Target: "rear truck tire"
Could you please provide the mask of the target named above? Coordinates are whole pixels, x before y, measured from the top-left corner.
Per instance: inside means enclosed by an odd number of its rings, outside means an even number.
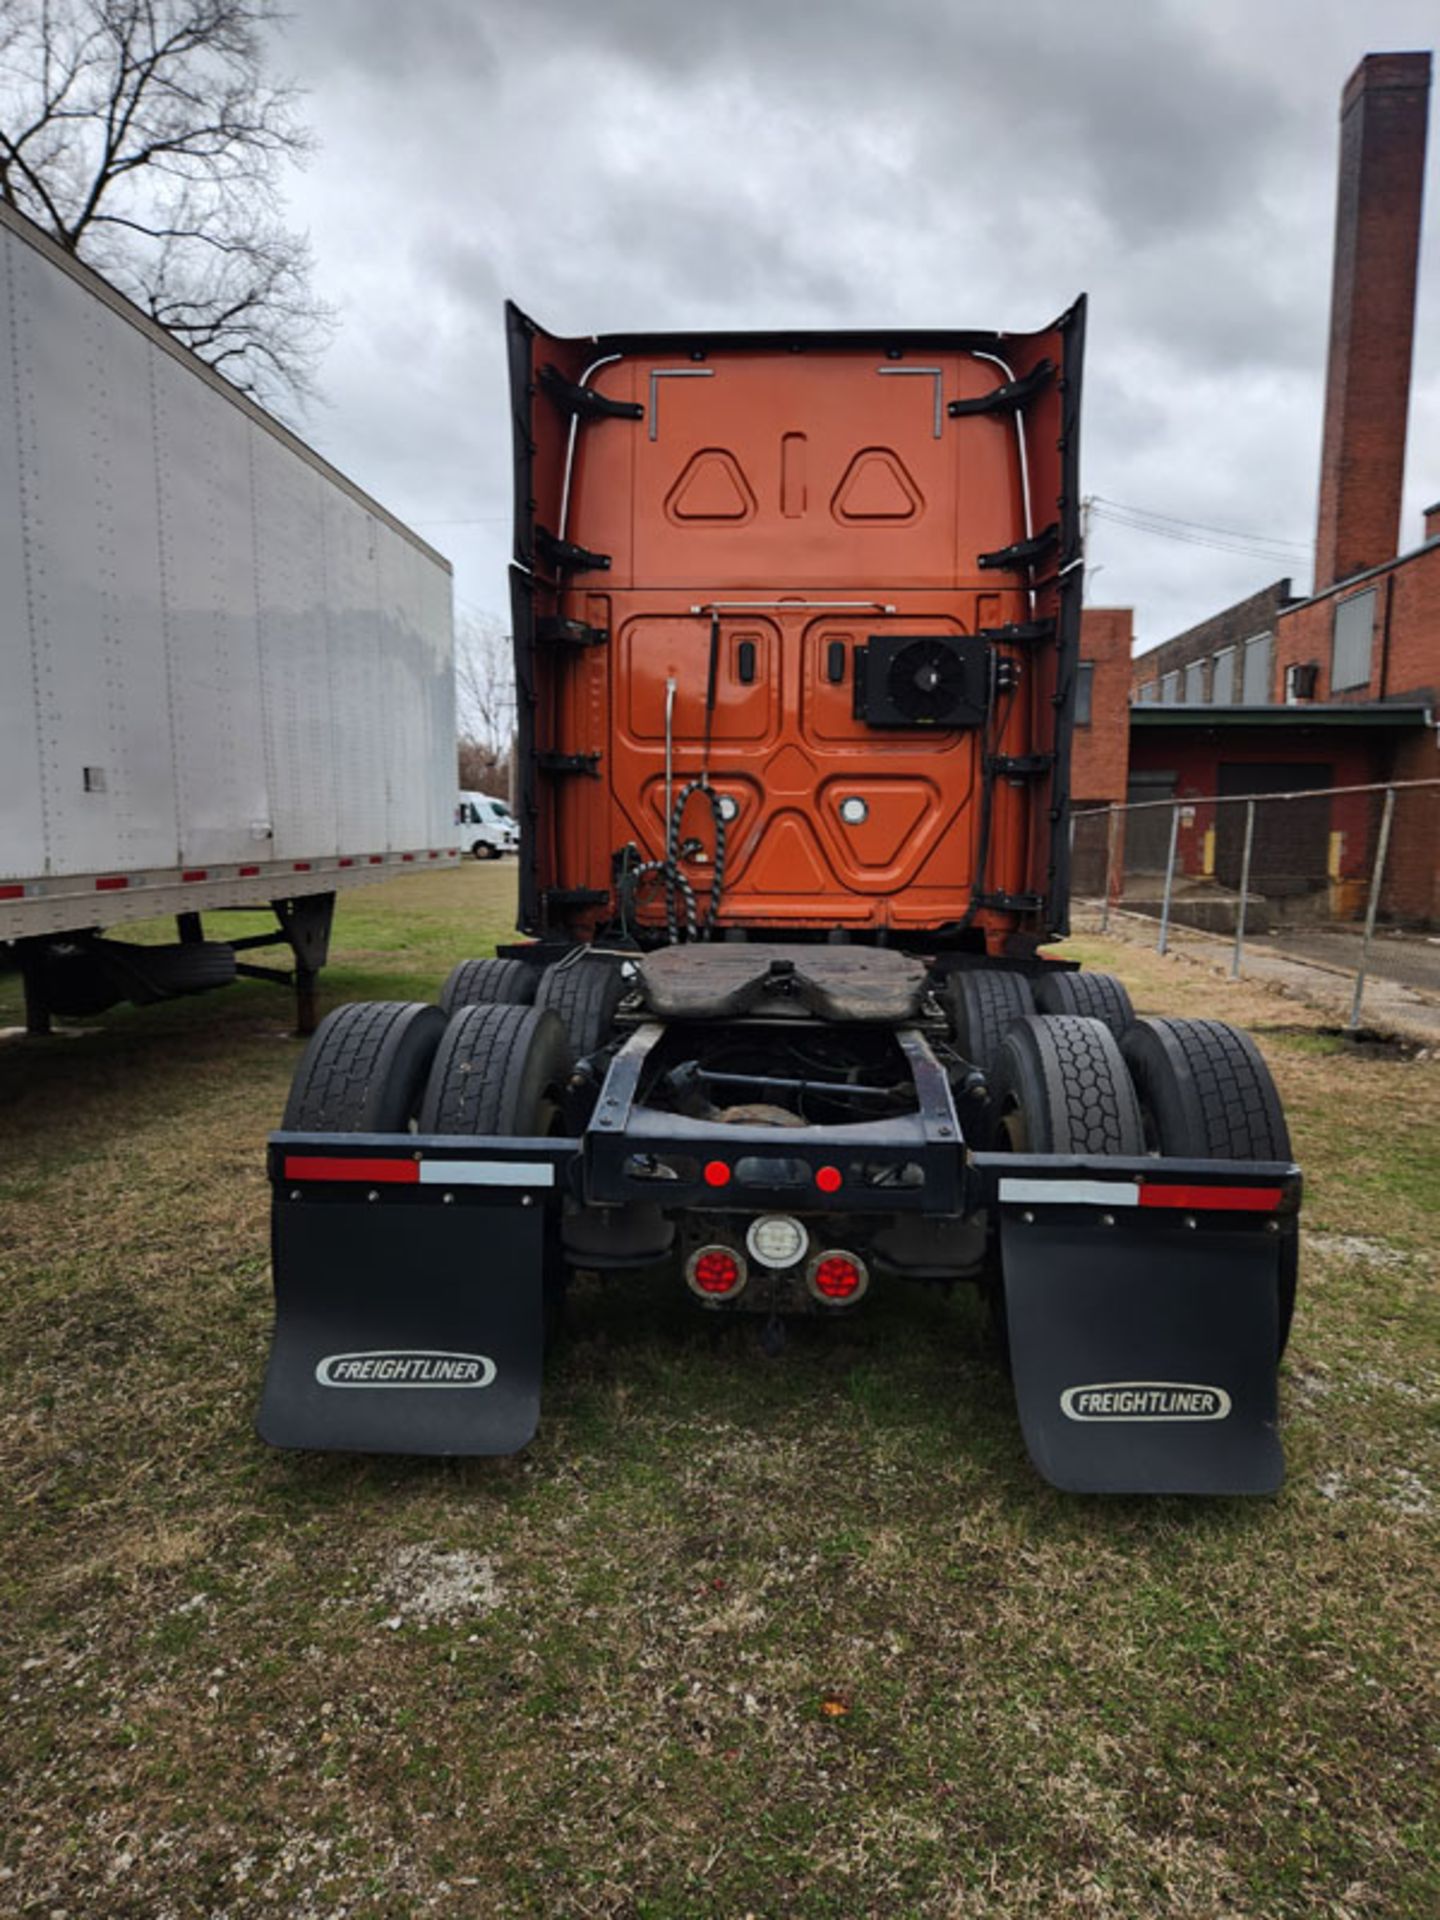
[[[1123,1055],[1138,1094],[1145,1130],[1147,1150],[1174,1158],[1291,1161],[1291,1143],[1279,1095],[1266,1064],[1250,1036],[1222,1021],[1148,1016],[1135,1021],[1122,1042]],[[1281,1243],[1277,1358],[1284,1353],[1292,1323],[1298,1283],[1298,1235],[1291,1233]]]
[[[583,1060],[596,1051],[610,1035],[616,1011],[627,990],[620,962],[580,950],[543,972],[535,997],[535,1007],[553,1010],[566,1030],[575,1061]]]
[[[1127,989],[1114,975],[1101,972],[1074,972],[1057,970],[1042,975],[1033,988],[1036,1010],[1049,1015],[1072,1015],[1099,1019],[1108,1027],[1117,1040],[1121,1040],[1136,1018]]]
[[[944,993],[956,1042],[961,1054],[988,1076],[997,1059],[1001,1043],[1012,1022],[1035,1012],[1035,1003],[1029,981],[1023,974],[1003,969],[958,969],[950,975]]]
[[[445,1030],[445,1014],[429,1004],[379,1002],[351,1004],[335,1009],[322,1021],[308,1043],[297,1068],[281,1122],[282,1130],[324,1132],[398,1132],[408,1129],[416,1113],[435,1051]]]
[[[544,1137],[557,1130],[564,1087],[571,1070],[571,1051],[561,1019],[550,1009],[497,1004],[463,1006],[449,1020],[433,1059],[419,1112],[418,1128],[421,1133],[446,1135]]]
[[[528,1005],[534,1001],[540,976],[539,969],[519,960],[491,958],[462,961],[452,970],[438,996],[439,1007],[449,1016],[466,1006],[491,1004]]]
[[[1144,1155],[1144,1125],[1139,1102],[1119,1046],[1108,1026],[1091,1016],[1030,1015],[1012,1024],[1002,1041],[990,1083],[994,1150],[1045,1154]],[[993,1257],[982,1288],[1001,1364],[1009,1368],[1009,1341],[1003,1280]]]
[[[420,1109],[418,1131],[433,1134],[543,1138],[562,1132],[563,1091],[572,1069],[571,1050],[561,1019],[549,1009],[496,1004],[460,1008],[449,1021],[433,1062]],[[559,1217],[547,1212],[543,1261],[543,1324],[545,1345],[550,1347],[560,1332],[567,1280]]]
[[[990,1084],[997,1150],[1039,1154],[1142,1155],[1146,1152],[1142,1109],[1119,1046],[1111,1030],[1099,1019],[1073,1015],[1029,1015],[1013,1023],[1003,1039]]]

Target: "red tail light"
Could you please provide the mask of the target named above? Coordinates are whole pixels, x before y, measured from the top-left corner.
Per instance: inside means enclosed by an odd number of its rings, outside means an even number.
[[[732,1248],[717,1245],[702,1248],[692,1255],[687,1265],[687,1280],[693,1291],[704,1298],[717,1299],[732,1297],[742,1289],[747,1277],[745,1264]]]
[[[809,1282],[812,1293],[825,1303],[848,1303],[857,1300],[868,1287],[868,1273],[866,1267],[854,1254],[841,1250],[830,1250],[818,1255],[810,1267]]]

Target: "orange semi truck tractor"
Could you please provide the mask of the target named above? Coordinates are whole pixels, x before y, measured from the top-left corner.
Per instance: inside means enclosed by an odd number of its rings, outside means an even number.
[[[972,1283],[982,1289],[1008,1353],[1025,1445],[1045,1478],[1072,1491],[1262,1493],[1281,1484],[1275,1377],[1294,1305],[1300,1181],[1272,1080],[1249,1038],[1217,1021],[1136,1017],[1121,983],[1050,956],[1068,929],[1069,771],[1083,575],[1077,504],[1083,301],[1042,332],[687,333],[556,339],[508,308],[515,484],[513,623],[520,720],[521,942],[455,966],[436,1005],[366,1004],[335,1010],[311,1040],[270,1150],[277,1319],[258,1427],[277,1446],[455,1455],[515,1452],[537,1430],[545,1343],[571,1271],[597,1271],[615,1286],[662,1263],[704,1312],[759,1315],[772,1336],[790,1315],[848,1316],[885,1289]]]

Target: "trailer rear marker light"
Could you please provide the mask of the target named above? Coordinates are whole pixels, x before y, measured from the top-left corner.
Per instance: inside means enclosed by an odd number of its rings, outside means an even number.
[[[5,900],[23,898],[25,893],[23,885],[0,887],[0,898]]]
[[[238,869],[238,877],[243,878],[254,877],[258,877],[260,870],[258,865],[252,865],[250,866],[243,866]]]
[[[713,1188],[722,1188],[730,1183],[732,1176],[731,1168],[726,1162],[713,1160],[706,1163],[703,1170],[704,1183]]]
[[[746,1271],[743,1263],[731,1248],[720,1246],[708,1246],[697,1250],[687,1264],[687,1280],[693,1291],[705,1298],[715,1299],[732,1296],[741,1290],[746,1281]]]
[[[130,881],[128,876],[109,876],[100,878],[95,881],[95,889],[99,891],[116,891],[128,888]]]
[[[749,1227],[746,1237],[747,1249],[754,1260],[770,1269],[781,1270],[793,1267],[803,1256],[809,1243],[805,1227],[793,1217],[779,1214],[760,1215]]]
[[[838,1191],[843,1183],[843,1177],[839,1168],[827,1165],[817,1168],[814,1177],[816,1186],[821,1192],[832,1193]]]
[[[1202,1211],[1250,1211],[1273,1212],[1282,1204],[1283,1190],[1277,1187],[1210,1186],[1144,1182],[1089,1180],[1045,1180],[1001,1177],[997,1187],[1000,1201],[1039,1205],[1089,1205],[1183,1209]]]
[[[353,867],[355,862],[353,857],[340,857],[337,863],[340,868],[346,868]]]
[[[293,863],[293,871],[302,872],[308,872],[312,870],[312,863],[308,861],[297,861]]]
[[[204,881],[208,879],[208,870],[202,869],[182,871],[182,881],[187,883]]]
[[[829,1250],[818,1255],[811,1267],[809,1278],[810,1289],[817,1298],[829,1303],[850,1302],[860,1298],[868,1287],[868,1271],[855,1255],[842,1250]]]
[[[368,864],[383,864],[383,856],[377,855],[372,855],[368,857]]]

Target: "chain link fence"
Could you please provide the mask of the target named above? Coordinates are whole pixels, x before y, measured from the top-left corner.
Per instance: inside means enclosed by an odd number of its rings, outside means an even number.
[[[1348,1031],[1358,1031],[1365,1017],[1440,1036],[1440,779],[1380,785],[1174,797],[1075,811],[1072,826],[1072,868],[1077,927],[1147,939],[1162,953],[1179,945],[1206,949],[1207,957],[1224,959],[1231,977],[1271,977],[1335,1004]]]

